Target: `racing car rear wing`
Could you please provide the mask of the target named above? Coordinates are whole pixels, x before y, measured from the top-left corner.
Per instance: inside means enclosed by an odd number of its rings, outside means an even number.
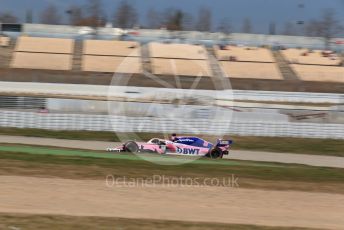
[[[218,147],[222,147],[227,146],[233,144],[233,141],[231,140],[226,140],[218,139],[216,143],[217,148]]]

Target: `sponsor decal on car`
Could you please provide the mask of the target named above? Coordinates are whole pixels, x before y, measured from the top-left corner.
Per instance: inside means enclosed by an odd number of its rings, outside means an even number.
[[[183,148],[177,147],[176,152],[181,154],[190,155],[199,155],[199,151],[200,151],[199,149]]]
[[[194,142],[194,140],[185,138],[181,138],[183,139],[178,139],[178,141],[183,142]]]

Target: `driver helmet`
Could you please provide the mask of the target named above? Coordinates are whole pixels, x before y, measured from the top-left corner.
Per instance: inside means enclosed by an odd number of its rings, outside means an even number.
[[[174,133],[173,133],[170,138],[170,140],[174,142],[175,140],[176,142],[177,137],[178,136]]]

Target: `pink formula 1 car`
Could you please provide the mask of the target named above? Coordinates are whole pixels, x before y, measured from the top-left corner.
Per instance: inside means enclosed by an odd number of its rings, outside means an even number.
[[[154,138],[147,142],[143,142],[129,141],[118,147],[114,148],[108,148],[107,151],[112,152],[124,152],[153,153],[173,155],[182,155],[201,156],[213,158],[221,158],[225,155],[228,155],[229,150],[233,140],[218,140],[216,144],[213,144],[202,139],[197,137],[185,137],[181,136],[177,137],[174,133],[170,140],[158,139],[160,138]]]

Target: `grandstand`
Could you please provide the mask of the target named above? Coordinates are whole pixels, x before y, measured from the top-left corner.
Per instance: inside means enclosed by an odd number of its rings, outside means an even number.
[[[342,60],[340,56],[330,51],[319,50],[297,49],[289,49],[281,51],[285,58],[289,62],[291,67],[297,74],[301,80],[306,81],[332,82],[344,82],[344,67],[341,66]]]
[[[328,53],[328,55],[322,55],[326,53],[326,51],[318,50],[310,51],[307,49],[288,49],[280,51],[282,52],[282,53],[285,57],[290,63],[299,64],[321,65],[328,65],[337,66],[341,63],[341,59],[336,54]]]
[[[135,73],[142,73],[141,51],[139,43],[134,42],[118,41],[87,40],[83,43],[82,64],[82,71],[102,72]]]
[[[57,70],[72,70],[72,58],[74,47],[74,41],[71,39],[49,38],[27,37],[22,36],[18,38],[16,43],[15,50],[10,66],[13,68],[38,69]]]
[[[329,82],[333,82],[344,83],[344,67],[340,66],[330,66],[332,67],[327,66],[315,65],[302,65],[292,64],[291,66],[295,71],[298,75],[301,80],[304,81],[310,81]]]
[[[193,45],[185,44],[168,44],[156,43],[154,42],[149,44],[149,49],[150,57],[152,68],[152,73],[160,75],[170,75],[193,76],[211,76],[211,72],[208,61],[207,57],[207,53],[206,49],[202,46]]]
[[[283,79],[282,75],[274,58],[270,50],[264,48],[252,47],[248,47],[228,46],[222,47],[214,46],[215,54],[227,76],[231,78],[263,79],[268,80],[281,80]]]
[[[248,62],[235,62],[221,61],[222,68],[223,68],[227,75],[231,78],[239,78],[254,79],[277,80],[283,80],[283,78],[276,63],[270,63]]]
[[[232,86],[237,89],[289,90],[335,92],[342,92],[342,86],[335,83],[343,83],[344,67],[339,65],[344,62],[341,57],[328,51],[300,49],[270,50],[270,48],[237,46],[233,45],[206,47],[199,45],[151,42],[146,46],[141,46],[140,42],[111,40],[80,40],[21,36],[17,38],[5,36],[0,36],[0,61],[1,79],[7,81],[25,81],[64,82],[84,82],[88,84],[109,84],[114,72],[132,74],[137,77],[132,80],[130,84],[135,84],[158,87],[154,81],[143,75],[143,70],[155,75],[175,86],[173,75],[179,75],[184,88],[192,85],[189,77],[204,76],[198,87],[211,89],[214,76],[219,77],[228,76],[231,80]],[[211,57],[211,53],[215,58]]]
[[[214,46],[214,50],[217,58],[219,60],[229,60],[231,56],[236,57],[237,62],[238,61],[253,62],[264,62],[271,63],[275,62],[275,61],[272,54],[270,50],[266,48],[252,47],[227,46],[220,49],[219,46]]]

